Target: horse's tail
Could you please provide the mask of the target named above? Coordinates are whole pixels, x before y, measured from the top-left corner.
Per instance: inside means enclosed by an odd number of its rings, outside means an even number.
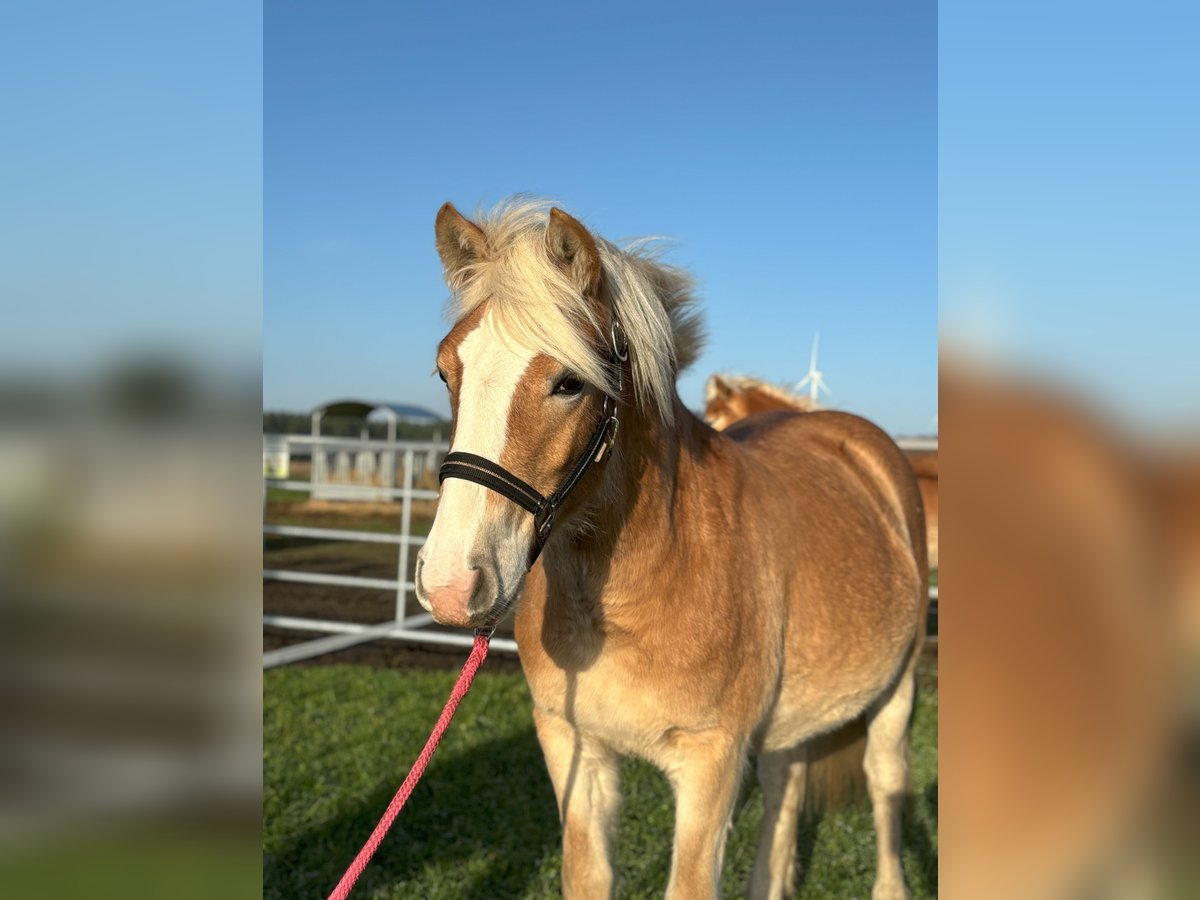
[[[865,792],[864,760],[867,734],[865,716],[860,716],[836,729],[810,740],[808,746],[804,813],[814,817],[822,813],[839,809],[862,797]]]

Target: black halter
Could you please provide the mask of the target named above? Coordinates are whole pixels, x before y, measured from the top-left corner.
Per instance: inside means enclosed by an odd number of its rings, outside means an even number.
[[[601,418],[586,446],[559,487],[547,498],[530,485],[495,462],[471,453],[461,452],[448,453],[439,471],[439,485],[448,478],[456,478],[474,482],[503,496],[534,515],[535,533],[528,564],[531,569],[542,551],[553,525],[556,511],[594,463],[602,461],[614,442],[618,431],[617,400],[612,394],[605,393]],[[617,393],[622,393],[624,364],[628,359],[628,346],[623,328],[614,317],[610,331],[609,364],[615,369]]]

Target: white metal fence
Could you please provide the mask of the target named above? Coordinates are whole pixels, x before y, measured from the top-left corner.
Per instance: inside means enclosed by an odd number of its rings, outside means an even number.
[[[445,442],[368,440],[285,435],[268,436],[276,450],[281,442],[313,457],[311,481],[264,478],[264,518],[268,487],[307,492],[335,487],[337,499],[401,500],[400,533],[379,533],[358,530],[263,524],[263,534],[268,535],[338,541],[392,544],[397,547],[397,578],[386,579],[270,568],[262,569],[266,580],[372,589],[395,594],[394,618],[373,624],[282,615],[264,614],[263,624],[279,628],[327,635],[264,653],[263,668],[291,663],[378,639],[404,640],[433,644],[469,647],[474,642],[471,634],[437,630],[430,615],[422,611],[410,614],[409,594],[416,589],[408,574],[411,555],[426,539],[412,533],[413,500],[437,500],[438,491],[414,487],[417,472],[435,472],[449,446]],[[373,465],[354,464],[352,468],[342,467],[347,474],[353,472],[373,483],[355,483],[353,474],[344,482],[317,481],[318,459],[330,454],[373,454],[380,460]],[[900,447],[907,450],[937,450],[937,440],[899,440]],[[497,650],[516,652],[517,644],[511,639],[495,636],[490,645]],[[401,487],[396,487],[385,467],[395,465],[402,460]],[[932,587],[929,595],[936,604],[939,589]]]
[[[397,578],[386,579],[270,568],[263,568],[263,579],[371,589],[392,593],[395,597],[394,618],[373,624],[270,614],[263,616],[264,625],[293,630],[321,633],[326,636],[264,653],[264,668],[290,663],[382,638],[469,647],[474,640],[468,633],[436,631],[432,618],[421,610],[410,614],[409,594],[416,589],[409,577],[410,557],[426,538],[411,533],[413,500],[437,500],[437,491],[413,487],[417,471],[435,471],[449,445],[441,442],[390,441],[286,436],[287,443],[312,454],[312,481],[264,478],[265,486],[311,493],[336,487],[337,499],[401,500],[399,533],[378,533],[359,530],[264,524],[263,534],[325,540],[391,544],[397,547]],[[322,464],[317,462],[331,454],[356,454],[352,471],[361,476],[401,463],[400,487],[385,486],[390,479],[386,472],[365,484],[366,477],[331,483],[327,478],[316,480]],[[492,638],[493,649],[516,651],[516,643],[508,638]],[[375,455],[381,460],[374,467],[357,464],[363,453]]]

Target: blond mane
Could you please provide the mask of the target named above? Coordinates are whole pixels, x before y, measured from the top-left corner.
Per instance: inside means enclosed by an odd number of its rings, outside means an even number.
[[[535,351],[549,354],[574,370],[585,380],[613,393],[615,386],[607,359],[605,326],[566,271],[551,258],[545,242],[550,201],[519,196],[503,201],[489,211],[479,210],[475,220],[486,236],[482,257],[464,268],[452,286],[448,315],[457,321],[486,301],[496,322],[508,337]],[[695,307],[694,282],[687,272],[659,260],[657,251],[660,242],[640,239],[621,247],[593,234],[602,262],[601,290],[622,324],[629,341],[634,401],[643,410],[654,410],[669,423],[673,421],[675,380],[679,372],[694,362],[702,342],[701,319]]]

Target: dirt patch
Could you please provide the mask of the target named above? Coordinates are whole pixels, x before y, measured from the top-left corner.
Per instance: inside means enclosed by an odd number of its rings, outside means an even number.
[[[307,481],[311,480],[311,461],[307,460],[299,460],[292,458],[289,462],[289,480],[302,481]]]
[[[322,500],[309,500],[298,503],[277,505],[289,507],[292,514],[321,516],[321,517],[352,518],[375,517],[390,519],[399,524],[402,514],[402,504],[397,502],[377,502],[373,501],[345,502]],[[432,519],[436,510],[437,500],[412,500],[412,514],[414,519],[421,518]]]
[[[378,590],[264,580],[263,589],[263,614],[344,621],[366,624],[374,624],[392,619],[395,609],[395,596],[388,592]],[[321,635],[313,632],[289,632],[313,639]]]

